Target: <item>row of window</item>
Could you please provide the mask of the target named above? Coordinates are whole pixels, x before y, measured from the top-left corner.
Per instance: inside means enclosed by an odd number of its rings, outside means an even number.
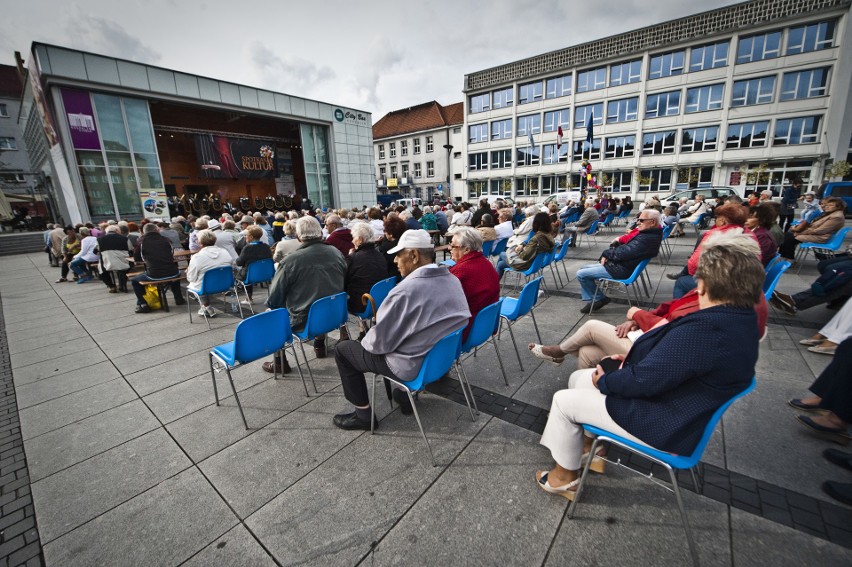
[[[834,44],[836,21],[826,21],[793,27],[786,30],[780,30],[739,37],[735,63],[740,64],[780,57],[782,53],[790,55],[831,48]],[[729,57],[730,39],[704,45],[651,55],[647,76],[649,80],[727,66]],[[632,60],[576,72],[576,92],[580,93],[641,81],[642,58]],[[574,71],[563,75],[518,85],[517,90],[517,104],[521,105],[571,95],[574,82]],[[469,97],[468,113],[472,114],[512,106],[514,102],[514,87],[507,87]]]
[[[681,114],[681,102],[686,114],[722,109],[724,97],[724,83],[686,88],[685,98],[681,89],[648,95],[645,102],[644,117],[648,119]],[[586,127],[590,123],[597,125],[636,121],[638,117],[639,96],[606,101],[606,113],[602,102],[574,107],[574,128]],[[830,71],[830,67],[783,73],[779,98],[781,102],[823,96],[827,94]],[[772,75],[734,82],[729,107],[737,107],[772,103],[775,99],[777,76]],[[571,114],[570,107],[546,112],[542,114],[536,113],[517,117],[515,136],[522,137],[543,132],[556,132],[560,126],[565,130],[569,130]],[[473,144],[513,137],[513,120],[508,118],[469,126],[469,143]]]
[[[0,150],[17,150],[17,146],[16,141],[14,137],[0,137]]]
[[[426,177],[435,177],[435,172],[434,161],[426,161]],[[414,178],[422,178],[423,174],[422,165],[421,163],[415,163],[413,171],[414,173]],[[401,173],[399,177],[408,178],[410,173],[409,164],[401,164]],[[390,178],[396,178],[398,172],[397,165],[390,165]],[[386,178],[387,168],[384,166],[379,166],[379,178]]]
[[[641,139],[641,148],[637,149],[637,135],[608,136],[602,148],[602,138],[595,138],[590,145],[585,139],[576,140],[571,144],[545,144],[541,146],[524,146],[515,148],[514,166],[548,165],[568,162],[569,152],[574,161],[585,159],[613,159],[643,155],[657,155],[674,154],[679,141],[681,153],[691,152],[714,151],[719,147],[719,125],[681,129],[679,138],[677,129],[643,133]],[[817,143],[821,118],[819,115],[776,120],[772,142],[773,146]],[[770,125],[769,120],[764,121],[729,124],[725,141],[725,149],[732,149],[766,147]],[[511,168],[513,149],[502,149],[468,154],[468,167],[470,171]]]
[[[425,136],[425,150],[428,154],[434,151],[434,143],[433,136]],[[412,150],[414,155],[419,155],[421,152],[421,141],[419,137],[412,140]],[[399,140],[400,145],[399,150],[401,156],[407,156],[409,151],[408,140]],[[388,150],[390,158],[397,158],[397,146],[396,142],[388,142]],[[385,144],[378,144],[379,159],[385,159]]]
[[[6,118],[9,117],[8,107],[6,103],[0,103],[0,117]]]

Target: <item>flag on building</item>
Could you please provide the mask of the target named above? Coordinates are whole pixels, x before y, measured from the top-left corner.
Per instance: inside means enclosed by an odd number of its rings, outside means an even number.
[[[557,149],[558,151],[561,147],[563,139],[563,131],[561,127],[562,126],[559,126],[557,132]]]
[[[594,115],[593,109],[587,121],[587,134],[586,139],[591,145],[593,141],[593,129]]]
[[[529,143],[531,147],[531,152],[534,156],[535,150],[535,144],[531,128],[528,132],[528,137]]]

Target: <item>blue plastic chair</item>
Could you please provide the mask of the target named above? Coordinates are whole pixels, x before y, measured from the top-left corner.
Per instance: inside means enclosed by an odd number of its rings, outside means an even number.
[[[482,253],[486,258],[490,256],[492,252],[496,240],[492,240],[488,241],[484,241],[482,245]]]
[[[777,262],[781,261],[782,257],[781,257],[780,253],[776,253],[776,255],[766,264],[765,268],[765,272],[768,273],[769,271]]]
[[[614,213],[609,213],[601,224],[601,227],[609,230],[612,231],[612,227],[611,226],[613,222],[616,217]]]
[[[529,282],[530,277],[534,276],[542,270],[542,266],[545,259],[545,253],[537,253],[533,260],[531,266],[525,270],[519,271],[510,267],[504,268],[504,273],[507,274],[511,273],[517,275],[516,282],[510,293],[514,293],[517,289],[522,276]]]
[[[673,250],[670,243],[667,241],[677,223],[666,226],[663,227],[662,238],[660,250],[664,253],[661,255],[665,257],[665,264],[667,265],[671,257]]]
[[[565,283],[567,283],[571,281],[564,262],[567,252],[570,247],[571,241],[570,237],[565,237],[561,246],[556,253],[553,260],[553,264],[556,264],[558,274],[558,267],[561,265],[566,277]],[[561,276],[560,277],[560,283],[562,283]],[[564,282],[561,287],[564,287]]]
[[[624,220],[629,216],[632,211],[633,210],[626,210],[626,209],[621,211],[615,220],[615,224],[619,224],[621,222],[620,221]]]
[[[401,387],[407,394],[412,406],[415,418],[432,460],[433,466],[437,466],[435,459],[421,422],[413,394],[424,389],[427,385],[440,379],[451,369],[459,357],[461,349],[461,338],[463,329],[458,329],[445,337],[433,346],[427,354],[416,377],[409,381],[400,380],[385,376],[385,379]],[[374,373],[372,387],[371,420],[371,434],[374,434],[376,398],[376,383],[379,375]],[[468,406],[473,417],[473,411],[468,400]],[[459,379],[463,380],[460,374]]]
[[[669,474],[672,485],[671,491],[675,494],[694,566],[698,564],[698,554],[691,533],[674,469],[689,469],[696,489],[700,490],[694,468],[698,464],[715,429],[722,416],[734,402],[754,390],[757,381],[753,377],[751,383],[741,392],[730,399],[716,410],[710,419],[698,444],[690,455],[676,455],[651,448],[590,425],[583,426],[587,433],[597,436],[589,453],[595,456],[600,443],[609,442],[625,450],[643,457],[666,468]],[[568,510],[568,518],[572,519],[579,503],[588,474],[589,467],[593,459],[588,459],[583,469],[577,492]],[[620,460],[615,465],[623,466]],[[652,475],[646,475],[650,479]]]
[[[233,341],[214,347],[209,353],[211,377],[212,378],[216,405],[220,406],[215,372],[225,370],[245,427],[249,429],[231,374],[231,370],[243,364],[251,362],[283,350],[288,346],[293,347],[295,352],[290,325],[289,312],[285,309],[275,309],[245,319],[236,326]],[[302,375],[303,384],[307,395],[307,387]],[[274,378],[278,377],[276,371]]]
[[[785,271],[790,268],[791,264],[789,261],[778,261],[767,271],[763,285],[763,290],[766,300],[769,301],[777,285]]]
[[[850,230],[850,227],[844,227],[837,231],[827,242],[822,244],[816,243],[802,243],[799,245],[796,258],[799,265],[797,273],[800,272],[802,264],[806,258],[808,253],[813,250],[815,254],[818,252],[827,256],[834,256],[837,251],[839,251],[847,234]]]
[[[588,315],[592,314],[598,295],[599,290],[604,297],[606,290],[613,286],[623,286],[629,305],[632,306],[629,290],[633,288],[637,304],[641,301],[638,288],[635,284],[638,279],[641,282],[645,291],[645,295],[649,295],[649,287],[645,280],[647,276],[644,271],[652,258],[646,258],[639,262],[631,276],[625,279],[603,278],[596,280],[596,287]]]
[[[500,309],[500,334],[498,334],[498,340],[502,331],[502,321],[506,321],[519,364],[521,370],[524,370],[517,344],[511,327],[520,319],[528,314],[531,316],[539,343],[542,342],[536,320],[534,314],[534,308],[538,299],[538,292],[543,278],[540,276],[527,283],[523,288],[518,298],[504,298],[503,302]]]
[[[187,288],[187,305],[190,321],[192,324],[192,306],[189,299],[193,298],[197,301],[199,306],[203,307],[202,296],[225,293],[229,291],[233,291],[235,297],[239,308],[240,318],[243,319],[242,307],[239,302],[235,279],[232,267],[230,265],[210,269],[203,274],[201,289],[197,291]],[[203,313],[204,318],[210,328],[209,318],[205,309]]]
[[[505,384],[509,385],[506,373],[495,337],[500,325],[500,312],[504,299],[500,299],[495,303],[481,309],[474,319],[467,337],[460,346],[462,354],[468,354],[473,350],[476,355],[476,349],[490,340],[494,346]],[[462,360],[461,356],[458,361],[459,375],[463,374],[468,386],[474,409],[476,409],[476,403],[465,372],[461,364]]]
[[[293,338],[298,340],[305,364],[308,368],[314,391],[318,393],[312,372],[304,348],[304,343],[345,326],[348,319],[347,301],[348,295],[344,292],[318,299],[310,307],[306,323],[303,331],[293,331]],[[300,364],[296,356],[296,366]]]
[[[396,285],[396,277],[391,277],[375,283],[371,288],[369,294],[365,294],[362,298],[362,303],[365,307],[364,311],[355,314],[359,319],[367,321],[374,317],[373,304],[375,304],[375,309],[378,310],[385,299],[390,292]],[[368,299],[368,296],[373,299],[371,303]]]
[[[506,250],[508,239],[504,238],[505,239],[499,239],[494,242],[492,250],[490,256],[498,256]]]
[[[579,238],[578,243],[583,240],[588,240],[582,236],[590,237],[597,244],[596,238],[596,234],[598,230],[599,220],[595,220],[589,228],[588,230],[582,233],[580,232],[575,233],[576,237]],[[587,244],[591,249],[592,243],[587,241]]]
[[[236,283],[242,287],[250,308],[253,314],[255,314],[251,300],[248,295],[248,286],[258,285],[264,283],[271,283],[275,273],[275,264],[272,258],[266,258],[261,260],[257,260],[248,264],[245,279],[241,281],[237,278]],[[267,296],[270,291],[267,287]]]
[[[694,230],[697,236],[700,236],[701,226],[707,216],[706,212],[700,215],[692,224]]]

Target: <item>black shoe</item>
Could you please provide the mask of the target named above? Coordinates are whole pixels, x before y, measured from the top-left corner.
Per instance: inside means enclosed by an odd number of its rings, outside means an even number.
[[[852,484],[848,483],[842,483],[831,481],[827,481],[823,483],[822,488],[824,492],[833,498],[847,505],[852,505]]]
[[[793,298],[789,295],[774,291],[770,299],[770,303],[774,306],[792,315],[796,314],[797,310],[796,304]]]
[[[146,304],[138,304],[135,309],[135,313],[150,313],[151,311],[150,307]]]
[[[681,273],[679,272],[677,273],[670,273],[666,274],[666,277],[671,280],[677,280],[681,277]]]
[[[369,420],[362,420],[358,418],[356,412],[350,413],[343,413],[334,416],[333,421],[334,425],[345,430],[369,430],[371,429]],[[376,419],[374,423],[374,428],[378,428],[378,422]]]
[[[593,305],[591,301],[589,301],[580,309],[580,313],[584,314],[588,314],[591,310]]]
[[[403,390],[399,389],[394,389],[392,393],[393,400],[400,406],[401,411],[403,415],[411,415],[413,412],[413,408],[407,394]]]
[[[585,314],[591,313],[592,309],[597,310],[605,306],[612,301],[606,296],[605,296],[593,304],[591,301],[587,303],[580,309],[580,313]]]
[[[325,340],[316,339],[314,342],[314,351],[317,358],[320,359],[327,357],[327,352]]]
[[[852,471],[852,453],[845,452],[832,448],[823,450],[823,456],[830,462],[846,469]]]
[[[360,342],[366,336],[367,332],[366,330],[361,330],[356,340]]]
[[[186,300],[182,297],[178,297],[174,299],[174,304],[178,306],[184,305],[186,304]]]

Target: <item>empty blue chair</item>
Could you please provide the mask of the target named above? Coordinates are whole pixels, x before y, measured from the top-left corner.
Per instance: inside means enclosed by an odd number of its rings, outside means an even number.
[[[435,459],[421,422],[413,394],[424,389],[426,385],[441,379],[453,366],[460,355],[462,330],[458,329],[442,339],[431,348],[424,360],[416,377],[410,381],[397,380],[386,376],[384,378],[402,388],[407,394],[412,406],[415,418],[432,460],[433,466],[437,466]],[[371,434],[374,433],[376,398],[376,384],[379,374],[374,374],[372,385],[371,422]],[[468,400],[468,405],[473,417],[473,411]],[[463,377],[459,374],[460,382]]]
[[[283,350],[288,346],[293,347],[295,352],[290,325],[289,312],[285,309],[276,309],[255,315],[240,322],[235,329],[233,341],[214,347],[209,353],[211,376],[213,383],[216,406],[220,405],[216,380],[216,371],[225,371],[246,429],[249,429],[231,374],[231,370],[243,364],[251,362]],[[308,395],[306,384],[302,375],[303,386]],[[277,372],[273,376],[277,380]]]
[[[786,270],[790,268],[791,264],[789,261],[777,261],[766,273],[763,288],[764,295],[767,301],[770,299],[781,277]]]
[[[306,323],[303,331],[293,331],[293,338],[298,340],[305,364],[308,368],[314,391],[318,392],[311,369],[304,348],[304,342],[309,341],[345,326],[348,319],[347,296],[345,292],[336,294],[318,299],[310,307]],[[300,364],[296,356],[296,366]]]
[[[495,337],[500,325],[500,311],[504,298],[480,310],[475,317],[467,337],[461,345],[461,351],[463,355],[476,350],[490,340],[494,347],[505,384],[509,385],[505,370]],[[459,374],[464,376],[467,383],[474,409],[476,409],[476,403],[465,372],[461,363],[463,359],[460,357],[458,361]]]
[[[484,241],[482,245],[482,253],[486,258],[490,256],[492,252],[494,245],[496,241],[491,239],[490,241]]]
[[[527,283],[523,288],[518,298],[504,298],[500,310],[501,332],[502,330],[502,321],[506,321],[519,364],[521,370],[524,370],[516,341],[511,327],[520,319],[528,314],[531,316],[539,343],[542,342],[533,310],[537,302],[539,288],[543,278],[540,276]]]
[[[799,265],[797,274],[801,270],[801,266],[809,252],[813,250],[815,254],[818,252],[827,256],[834,256],[837,251],[839,251],[847,234],[850,230],[850,227],[844,227],[837,231],[827,242],[822,244],[816,243],[802,243],[798,246],[797,257],[797,261]]]
[[[637,279],[640,280],[645,290],[645,294],[649,296],[649,290],[644,278],[648,277],[643,273],[652,258],[645,258],[636,267],[630,277],[625,279],[603,278],[596,280],[596,288],[593,297],[589,314],[590,316],[597,300],[598,292],[601,291],[603,296],[606,289],[615,285],[623,287],[629,303],[632,306],[629,290],[634,287],[635,298],[638,304],[640,301],[638,286],[635,285]]]
[[[375,310],[377,311],[389,293],[396,284],[396,277],[391,277],[376,283],[371,287],[370,292],[362,297],[362,304],[365,305],[365,310],[360,313],[355,314],[358,318],[366,321],[374,317],[373,305],[375,305]],[[367,298],[368,295],[372,299],[371,303]]]
[[[248,264],[244,280],[237,279],[236,283],[242,287],[252,313],[254,313],[252,302],[248,295],[248,286],[258,285],[264,283],[271,283],[275,273],[275,264],[272,258],[267,258],[255,261]],[[269,292],[267,288],[267,296]]]
[[[668,471],[680,513],[694,566],[698,564],[698,554],[689,527],[688,522],[679,487],[674,469],[689,469],[696,489],[700,490],[694,469],[700,460],[716,426],[727,409],[736,401],[754,390],[757,381],[753,378],[749,386],[744,390],[730,399],[716,410],[705,428],[703,435],[693,452],[689,455],[676,455],[651,448],[634,442],[591,425],[584,425],[584,429],[587,433],[597,436],[589,454],[596,455],[599,443],[608,442],[637,455],[644,457],[664,467]],[[581,479],[575,496],[568,510],[568,518],[572,519],[577,507],[586,481],[588,477],[589,467],[593,459],[588,459],[581,474]],[[615,465],[623,466],[620,460]]]
[[[241,320],[243,316],[235,281],[233,270],[231,266],[224,266],[210,269],[203,274],[201,289],[197,291],[187,288],[187,304],[190,321],[192,324],[192,306],[189,299],[194,298],[198,303],[198,305],[203,307],[202,297],[206,295],[211,295],[225,293],[229,291],[233,291],[238,306]],[[209,318],[205,309],[203,313],[204,318],[210,328]]]

